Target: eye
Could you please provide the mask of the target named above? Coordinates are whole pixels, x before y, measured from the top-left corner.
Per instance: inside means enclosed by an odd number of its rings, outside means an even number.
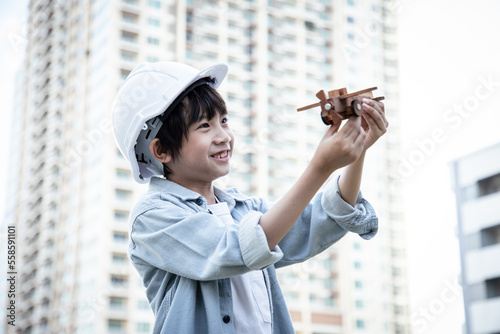
[[[224,117],[221,122],[221,123],[226,124],[224,123],[228,123],[228,118],[226,117]]]
[[[208,128],[211,126],[207,123],[204,123],[200,125],[199,128]]]

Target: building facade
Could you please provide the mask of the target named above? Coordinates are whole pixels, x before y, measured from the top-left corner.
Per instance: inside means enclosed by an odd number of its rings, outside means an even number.
[[[500,143],[455,160],[452,165],[453,181],[456,198],[458,225],[458,234],[460,246],[461,274],[465,313],[465,334],[471,334],[496,333],[500,332],[500,318],[493,316],[500,313],[500,263],[498,259],[500,255],[500,197]]]
[[[390,130],[368,153],[362,191],[374,205],[380,218],[380,231],[376,238],[367,242],[352,234],[311,261],[283,270],[279,276],[298,333],[411,333],[409,306],[404,225],[397,171],[399,144],[398,66],[396,17],[398,2],[384,0],[318,1],[150,0],[123,0],[65,1],[31,0],[29,7],[29,38],[18,118],[20,153],[15,157],[20,167],[10,185],[17,193],[10,206],[8,219],[18,226],[19,252],[20,288],[19,331],[23,333],[151,333],[153,320],[140,280],[126,258],[128,235],[128,214],[135,200],[146,188],[133,182],[126,162],[118,151],[111,134],[111,106],[116,89],[139,61],[177,60],[199,68],[217,61],[229,64],[229,75],[219,90],[227,101],[231,126],[237,138],[230,175],[218,181],[219,185],[238,187],[241,192],[276,199],[283,195],[307,164],[326,128],[319,117],[319,109],[296,113],[298,107],[316,102],[315,94],[320,90],[347,87],[349,92],[378,85],[378,93],[385,96]]]

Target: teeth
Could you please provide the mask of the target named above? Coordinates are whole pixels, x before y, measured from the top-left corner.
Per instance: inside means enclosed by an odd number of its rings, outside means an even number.
[[[226,151],[220,154],[214,155],[215,158],[224,158],[228,156],[228,151]]]

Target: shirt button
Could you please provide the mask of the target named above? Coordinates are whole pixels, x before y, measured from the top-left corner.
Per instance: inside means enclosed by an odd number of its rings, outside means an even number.
[[[203,204],[203,200],[200,198],[199,197],[196,201],[196,204],[200,206]]]
[[[229,315],[225,315],[222,320],[224,320],[222,321],[226,324],[230,322],[230,320],[231,320]]]

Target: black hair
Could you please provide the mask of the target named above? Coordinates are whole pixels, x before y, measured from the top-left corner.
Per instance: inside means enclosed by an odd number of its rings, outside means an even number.
[[[156,137],[160,142],[162,152],[170,154],[173,161],[179,156],[183,139],[188,138],[189,128],[190,126],[204,118],[211,120],[216,114],[223,115],[227,114],[226,104],[218,92],[208,84],[202,84],[189,91],[171,111],[165,119]],[[164,176],[166,177],[172,171],[163,163]]]

